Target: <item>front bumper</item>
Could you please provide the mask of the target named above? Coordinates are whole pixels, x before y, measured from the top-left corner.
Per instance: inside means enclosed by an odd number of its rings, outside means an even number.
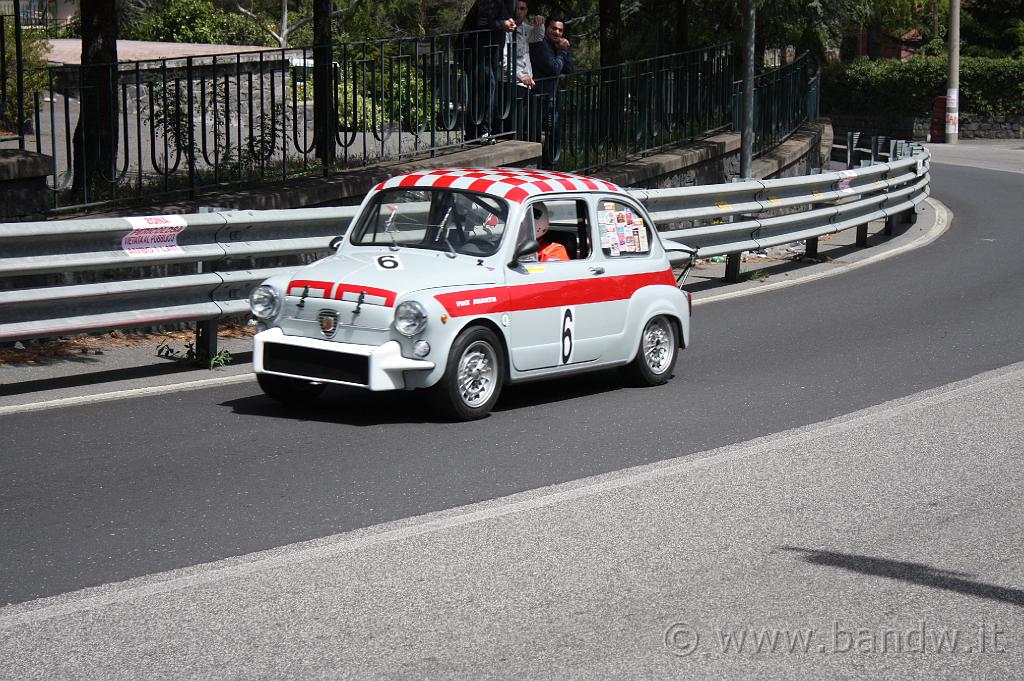
[[[305,337],[285,335],[280,328],[272,328],[254,335],[254,372],[305,379],[319,382],[362,387],[374,391],[402,389],[406,388],[403,372],[434,369],[434,362],[403,357],[400,344],[393,339],[378,346],[346,343]]]

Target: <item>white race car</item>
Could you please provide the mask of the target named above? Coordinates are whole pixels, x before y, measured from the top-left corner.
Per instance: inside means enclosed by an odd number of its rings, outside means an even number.
[[[333,255],[285,275],[273,276],[254,290],[249,301],[259,329],[254,341],[254,370],[265,394],[290,405],[314,399],[327,384],[358,386],[371,390],[430,389],[448,417],[469,421],[489,414],[504,385],[615,366],[625,366],[635,383],[661,385],[671,377],[678,349],[689,344],[690,296],[677,287],[668,255],[671,250],[693,257],[687,247],[663,243],[643,206],[612,183],[576,175],[523,169],[462,169],[429,170],[394,177],[373,188]]]

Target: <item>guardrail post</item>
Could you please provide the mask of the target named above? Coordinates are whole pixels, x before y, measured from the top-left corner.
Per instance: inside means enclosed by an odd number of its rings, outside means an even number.
[[[846,165],[847,169],[853,169],[855,166],[855,150],[860,138],[861,134],[860,132],[855,132],[851,131],[847,133],[847,163]]]
[[[740,275],[741,253],[732,253],[727,255],[726,266],[724,280],[728,283],[738,283]]]
[[[207,363],[217,354],[218,338],[218,324],[216,319],[197,322],[196,329],[196,338],[195,345],[197,358],[202,362]]]
[[[896,215],[888,215],[885,220],[884,234],[888,237],[893,235],[894,226],[896,219]]]
[[[817,237],[813,237],[805,239],[805,252],[804,256],[807,258],[818,259],[818,253],[819,241]]]
[[[856,245],[859,247],[868,247],[868,223],[865,223],[856,227]]]

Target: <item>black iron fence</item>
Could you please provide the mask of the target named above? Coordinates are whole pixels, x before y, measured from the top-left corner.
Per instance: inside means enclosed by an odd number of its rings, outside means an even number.
[[[131,62],[101,66],[56,66],[19,70],[32,85],[19,100],[26,112],[24,134],[1,145],[19,144],[52,157],[51,208],[57,211],[104,203],[198,194],[217,188],[282,181],[301,176],[325,175],[380,161],[436,155],[479,139],[483,131],[500,138],[542,141],[545,165],[565,170],[586,170],[728,127],[733,103],[733,48],[727,44],[567,75],[529,90],[515,84],[515,44],[493,44],[488,32],[343,44],[332,51],[328,107],[320,108],[315,100],[314,48],[275,49],[211,56]],[[789,134],[807,115],[807,57],[797,63],[758,77],[758,150]],[[90,137],[102,140],[103,153],[82,153]],[[13,77],[9,69],[0,75],[6,90]],[[317,129],[330,131],[327,144],[317,138]],[[106,109],[89,106],[90,98],[105,101]],[[328,127],[317,127],[317,116],[327,116]]]
[[[782,142],[805,121],[817,119],[818,79],[810,80],[812,61],[806,52],[789,64],[759,74],[755,77],[753,154],[757,155]],[[741,107],[742,81],[736,81],[733,85],[732,125],[735,130],[741,130]]]
[[[729,127],[731,120],[732,81],[734,68],[732,44],[716,46],[562,76],[554,108],[542,101],[528,110],[553,114],[555,126],[540,125],[541,131],[552,130],[551,161],[559,169],[584,171]],[[543,86],[539,83],[534,92],[541,92]]]

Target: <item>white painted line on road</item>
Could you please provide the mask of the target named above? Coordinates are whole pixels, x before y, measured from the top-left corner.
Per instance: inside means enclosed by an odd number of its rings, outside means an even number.
[[[879,251],[861,260],[825,270],[821,272],[783,281],[768,283],[742,290],[715,294],[693,300],[694,306],[781,289],[837,275],[890,258],[910,250],[925,246],[941,236],[948,228],[951,222],[951,213],[940,201],[930,198],[925,200],[935,209],[936,219],[930,229],[915,239],[892,249]],[[254,373],[227,377],[184,382],[175,384],[117,391],[92,395],[64,398],[28,404],[0,407],[0,415],[38,411],[56,408],[97,403],[120,399],[157,395],[245,382],[254,379]]]
[[[944,233],[951,224],[952,213],[945,205],[932,197],[925,200],[936,211],[936,218],[932,226],[920,236],[906,243],[888,250],[882,250],[863,259],[850,263],[844,263],[816,273],[775,282],[764,283],[757,286],[740,290],[724,292],[693,299],[693,306],[772,291],[835,276],[894,257],[908,251],[928,245]]]
[[[372,527],[232,558],[0,608],[0,631],[118,604],[142,600],[152,596],[201,587],[224,580],[254,575],[269,570],[329,558],[379,545],[396,542],[583,499],[604,493],[693,472],[878,423],[1011,383],[1024,389],[1024,363],[1018,363],[961,381],[889,402],[823,422],[763,437],[743,443],[518,494],[477,504],[401,520]]]
[[[241,383],[254,380],[255,374],[247,373],[245,374],[183,382],[174,384],[122,390],[105,393],[64,398],[25,404],[0,407],[0,416],[10,414],[38,411],[62,407],[90,404],[128,398],[158,395],[176,392],[196,390],[211,387]]]

